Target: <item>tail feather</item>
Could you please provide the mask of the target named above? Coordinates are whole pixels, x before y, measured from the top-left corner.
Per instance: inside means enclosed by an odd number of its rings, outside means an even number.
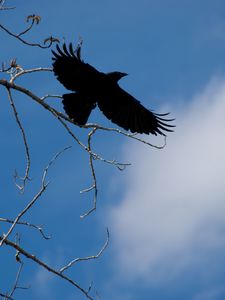
[[[64,94],[62,104],[63,102],[64,109],[66,113],[73,121],[79,125],[84,125],[86,124],[88,119],[91,112],[96,106],[95,102],[91,101],[90,100],[87,96],[80,93],[72,93],[68,94]]]

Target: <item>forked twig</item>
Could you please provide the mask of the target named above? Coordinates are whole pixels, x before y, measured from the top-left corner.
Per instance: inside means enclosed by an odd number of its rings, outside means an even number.
[[[19,262],[20,266],[19,264],[19,269],[18,269],[14,284],[13,285],[12,289],[8,296],[11,298],[14,294],[17,289],[29,289],[29,287],[25,287],[21,286],[18,285],[19,281],[23,266],[23,262],[20,260]]]
[[[7,233],[6,233],[0,243],[0,246],[2,246],[5,241],[9,236],[12,232],[15,227],[21,218],[36,202],[39,199],[46,189],[49,183],[50,182],[45,182],[46,178],[49,168],[58,157],[60,155],[65,151],[72,147],[66,147],[61,151],[56,154],[51,160],[46,167],[43,173],[42,179],[41,182],[41,187],[39,191],[27,205],[17,216],[13,222]]]
[[[19,77],[23,75],[43,71],[52,72],[52,68],[46,68],[40,67],[38,68],[34,68],[25,70],[21,68],[19,72],[15,73],[15,75],[13,75],[10,81],[10,83],[14,83],[15,80]]]
[[[8,29],[8,28],[1,24],[0,23],[0,28],[4,31],[9,35],[17,39],[24,44],[28,45],[29,46],[33,46],[38,47],[44,49],[51,47],[54,42],[59,42],[59,39],[51,36],[45,39],[43,43],[43,45],[39,43],[35,43],[29,42],[23,38],[21,36],[25,34],[32,29],[32,28],[35,23],[38,24],[39,24],[40,20],[40,16],[34,15],[29,15],[26,20],[27,20],[27,22],[32,19],[31,23],[26,29],[19,33],[18,34],[14,33]],[[48,45],[45,45],[46,44]]]
[[[47,235],[44,233],[44,229],[43,226],[39,226],[28,222],[18,221],[17,223],[18,225],[22,225],[34,228],[38,230],[42,236],[43,238],[47,240],[51,238],[51,235]],[[4,222],[12,224],[14,223],[14,221],[9,219],[4,218],[0,218],[0,222]]]
[[[61,273],[57,270],[51,267],[41,260],[34,255],[27,251],[17,244],[7,239],[5,239],[5,237],[0,236],[0,241],[4,240],[5,245],[9,246],[13,248],[20,254],[21,254],[27,258],[32,260],[32,261],[36,263],[48,271],[54,274],[68,282],[72,285],[76,287],[78,289],[90,300],[94,300],[94,298],[89,295],[89,290],[86,290],[83,288],[77,283],[69,277]]]

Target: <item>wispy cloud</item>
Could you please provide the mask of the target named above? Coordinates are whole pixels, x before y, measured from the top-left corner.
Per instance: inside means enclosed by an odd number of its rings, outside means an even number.
[[[173,277],[192,267],[196,269],[199,264],[210,263],[208,256],[215,251],[225,251],[224,229],[225,225],[225,125],[225,80],[213,79],[202,92],[197,95],[180,111],[174,111],[177,127],[175,133],[169,135],[167,148],[160,151],[150,149],[141,144],[135,144],[125,147],[124,156],[134,163],[124,176],[126,192],[119,205],[113,207],[110,217],[111,223],[111,232],[113,236],[117,260],[121,273],[132,279],[143,278],[153,281],[163,281],[169,274]]]
[[[32,285],[35,290],[35,294],[39,297],[46,299],[50,297],[52,295],[53,285],[53,275],[47,271],[43,269],[40,268],[36,273]]]

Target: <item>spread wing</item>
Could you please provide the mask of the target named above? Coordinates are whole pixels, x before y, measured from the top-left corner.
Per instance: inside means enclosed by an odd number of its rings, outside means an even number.
[[[64,42],[61,50],[57,43],[56,48],[58,52],[52,51],[54,57],[52,58],[53,62],[53,69],[54,73],[57,78],[64,86],[66,88],[73,91],[83,91],[87,90],[96,84],[96,79],[97,81],[101,73],[89,64],[85,63],[81,60],[80,53],[80,46],[74,51],[72,44],[70,42],[68,50]]]
[[[165,135],[164,131],[169,132],[174,131],[171,129],[175,126],[167,123],[175,119],[166,119],[163,117],[169,114],[156,114],[151,111],[147,109],[137,100],[132,96],[122,89],[117,85],[117,87],[112,93],[98,101],[98,105],[103,114],[114,123],[118,125],[126,130],[129,130],[133,133],[143,133],[148,134],[150,133],[156,135],[158,134]]]
[[[90,65],[82,61],[80,55],[80,46],[74,51],[71,42],[69,45],[68,50],[64,42],[61,50],[57,44],[56,47],[57,52],[53,51],[53,70],[58,80],[68,89],[82,94],[77,95],[73,94],[65,97],[64,102],[63,101],[66,112],[82,124],[86,122],[91,111],[94,107],[96,100],[100,109],[106,117],[119,126],[134,133],[157,134],[165,135],[164,131],[170,132],[174,126],[167,123],[174,120],[164,118],[167,114],[156,114],[146,108],[137,100],[121,88],[119,86],[116,82],[121,76],[118,79],[118,72],[112,72],[117,75],[115,79],[113,79],[105,74],[98,71]],[[88,107],[86,107],[85,100],[82,109],[83,116],[81,113],[82,119],[78,119],[80,104],[85,99],[82,95],[90,94],[92,91],[95,95],[91,101],[87,101]],[[77,100],[80,103],[72,103]]]

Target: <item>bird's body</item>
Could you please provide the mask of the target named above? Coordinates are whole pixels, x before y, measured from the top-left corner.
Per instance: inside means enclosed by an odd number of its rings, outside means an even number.
[[[79,125],[85,125],[91,112],[97,105],[106,117],[119,126],[134,133],[157,134],[165,135],[162,131],[174,131],[170,128],[175,126],[164,123],[172,120],[161,118],[168,114],[161,115],[155,114],[146,108],[137,100],[118,85],[118,81],[128,74],[120,72],[114,72],[106,73],[100,72],[90,65],[82,61],[80,55],[80,46],[74,51],[71,43],[68,50],[64,43],[62,51],[57,44],[56,48],[58,52],[52,51],[53,55],[53,70],[57,78],[67,89],[71,90],[76,93],[63,94],[63,102],[65,111],[72,120]]]

